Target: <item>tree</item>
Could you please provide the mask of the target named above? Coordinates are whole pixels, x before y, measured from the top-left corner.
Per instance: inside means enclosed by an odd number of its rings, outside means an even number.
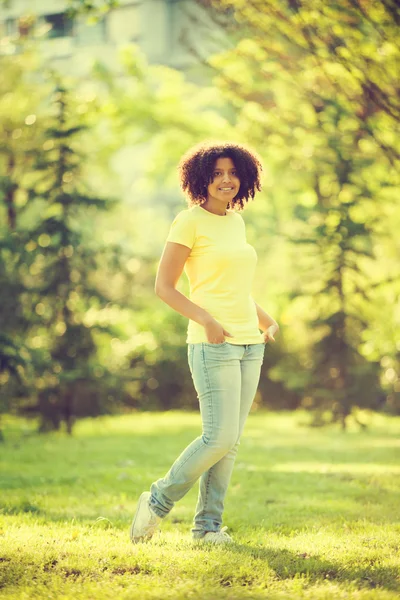
[[[295,242],[292,291],[303,322],[307,318],[311,345],[308,352],[303,351],[305,405],[318,411],[318,422],[325,410],[330,410],[330,419],[341,421],[343,428],[354,406],[379,408],[382,404],[379,358],[366,346],[364,335],[371,313],[378,319],[378,310],[372,310],[376,286],[399,286],[399,280],[377,262],[375,249],[382,239],[379,233],[387,224],[392,246],[395,242],[395,228],[387,223],[385,214],[395,201],[399,184],[400,146],[398,132],[400,119],[398,66],[399,48],[397,35],[400,12],[397,4],[350,1],[345,0],[328,5],[322,2],[289,0],[278,5],[274,2],[224,0],[220,2],[200,2],[219,10],[233,9],[235,20],[231,28],[236,35],[239,26],[243,36],[235,48],[209,60],[215,71],[215,82],[237,111],[236,126],[256,147],[266,148],[264,155],[272,173],[293,199],[284,223],[282,209],[275,210],[277,234]],[[277,372],[286,378],[284,358]],[[278,204],[270,191],[272,209]],[[398,351],[392,346],[392,357]],[[283,174],[286,182],[277,178]]]
[[[5,219],[1,221],[0,238],[0,295],[1,299],[0,376],[2,384],[0,410],[40,416],[42,430],[59,427],[64,420],[70,433],[76,416],[94,415],[118,406],[124,393],[115,398],[115,390],[119,389],[118,377],[98,362],[98,331],[104,338],[113,328],[99,320],[86,321],[88,310],[98,314],[109,301],[110,293],[99,274],[108,274],[117,268],[119,249],[116,245],[106,244],[91,234],[92,223],[100,210],[110,209],[112,203],[97,195],[91,194],[85,181],[84,169],[88,150],[85,136],[87,115],[79,113],[60,81],[49,104],[50,85],[45,77],[35,81],[27,75],[27,66],[36,66],[33,57],[22,51],[19,56],[3,59],[2,64],[1,128],[2,140],[0,155],[4,175],[0,182],[1,209]]]
[[[90,326],[85,319],[85,315],[90,306],[104,307],[109,301],[108,295],[97,288],[95,278],[100,261],[108,261],[107,250],[96,241],[91,242],[85,229],[94,210],[106,210],[111,202],[96,195],[91,195],[81,176],[85,157],[79,149],[85,127],[74,108],[66,89],[60,81],[53,92],[53,117],[44,132],[44,151],[39,152],[34,166],[35,178],[33,189],[37,201],[43,205],[40,217],[29,231],[30,247],[34,250],[38,249],[35,259],[35,278],[28,277],[27,281],[38,318],[34,326],[39,345],[43,348],[45,356],[38,379],[39,387],[38,404],[30,407],[39,411],[42,418],[42,429],[58,427],[63,420],[70,434],[77,410],[76,398],[79,394],[79,386],[83,387],[91,380],[96,369],[96,345],[93,332],[100,326]],[[106,389],[105,376],[103,382]]]
[[[43,114],[42,103],[47,92],[46,84],[39,85],[26,78],[25,74],[37,66],[36,56],[28,52],[22,52],[15,58],[6,56],[1,58],[0,91],[0,162],[2,175],[0,179],[0,207],[1,211],[0,230],[0,300],[2,308],[0,315],[0,364],[0,411],[13,410],[27,390],[26,376],[32,363],[32,357],[27,349],[26,339],[29,329],[29,320],[21,299],[28,292],[20,273],[22,269],[30,269],[30,255],[24,246],[23,240],[26,236],[22,232],[25,226],[25,217],[32,207],[29,174],[32,169],[35,151],[43,142],[40,128],[36,124]]]

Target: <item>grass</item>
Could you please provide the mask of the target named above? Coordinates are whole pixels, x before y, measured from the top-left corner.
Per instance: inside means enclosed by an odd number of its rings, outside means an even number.
[[[225,504],[224,522],[236,544],[217,547],[193,547],[190,532],[197,495],[197,484],[174,508],[150,543],[131,545],[128,532],[139,494],[164,475],[181,450],[200,433],[200,414],[174,411],[166,413],[147,413],[78,422],[72,439],[61,433],[37,436],[27,422],[5,419],[5,444],[0,446],[0,598],[9,600],[38,598],[111,600],[184,599],[343,599],[382,600],[400,598],[400,419],[372,415],[369,430],[310,429],[304,426],[305,414],[252,413],[247,422]]]

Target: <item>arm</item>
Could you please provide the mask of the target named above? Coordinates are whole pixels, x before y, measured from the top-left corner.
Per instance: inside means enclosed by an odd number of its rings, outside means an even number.
[[[175,289],[181,275],[183,271],[184,265],[191,251],[187,246],[171,242],[167,242],[162,255],[156,276],[155,289],[156,296],[158,296],[171,307],[182,315],[202,325],[211,317],[206,311],[193,303],[181,293]]]
[[[269,338],[270,339],[274,340],[274,334],[279,330],[279,326],[273,318],[267,313],[255,302],[255,305],[257,310],[257,314],[259,322],[259,328],[264,334],[267,342]]]
[[[196,322],[205,327],[208,340],[212,343],[219,343],[224,341],[224,336],[230,337],[229,332],[225,331],[221,325],[206,311],[191,301],[175,288],[181,275],[186,261],[191,251],[189,247],[173,242],[167,242],[164,249],[160,262],[157,273],[155,285],[155,293],[167,304],[183,316],[188,318]]]

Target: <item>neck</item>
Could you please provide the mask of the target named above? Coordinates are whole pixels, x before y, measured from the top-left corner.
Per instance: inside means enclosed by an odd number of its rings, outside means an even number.
[[[200,206],[209,212],[210,212],[219,216],[225,216],[226,212],[227,206],[221,205],[220,201],[219,203],[214,203],[208,199]]]

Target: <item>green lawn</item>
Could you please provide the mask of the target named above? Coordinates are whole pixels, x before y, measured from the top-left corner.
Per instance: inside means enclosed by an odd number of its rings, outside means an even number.
[[[247,421],[225,505],[224,524],[237,543],[227,546],[193,547],[190,532],[197,495],[197,484],[175,507],[150,542],[133,546],[129,540],[129,527],[139,494],[148,489],[153,480],[164,475],[180,452],[201,431],[200,414],[176,412],[148,413],[78,422],[72,439],[61,433],[37,436],[27,423],[10,419],[5,422],[6,443],[0,446],[0,597],[6,599],[50,598],[61,599],[237,599],[247,598],[378,599],[400,598],[400,419],[372,415],[368,431],[306,428],[304,414],[252,413]]]

